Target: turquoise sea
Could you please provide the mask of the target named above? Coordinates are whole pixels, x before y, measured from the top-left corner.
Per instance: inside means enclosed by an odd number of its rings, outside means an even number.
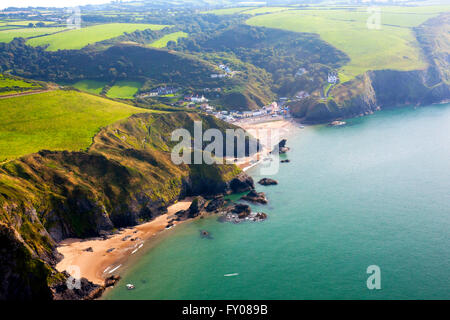
[[[279,172],[272,177],[280,183],[276,186],[257,186],[257,190],[265,192],[270,202],[265,206],[253,206],[255,210],[266,212],[270,216],[265,222],[233,224],[218,222],[216,217],[193,221],[164,232],[124,269],[123,278],[116,287],[105,294],[104,299],[450,299],[450,105],[435,105],[421,108],[407,107],[378,112],[374,115],[352,119],[343,127],[316,126],[294,129],[288,141],[291,150],[286,157],[290,159],[291,163],[281,164]],[[365,271],[369,265],[378,265],[381,271],[381,290],[369,290],[365,284],[369,275]],[[257,182],[260,177],[258,166],[248,171]],[[200,238],[200,229],[211,232],[212,239]],[[131,291],[125,288],[126,283],[132,283],[137,287]],[[239,273],[231,278],[223,275],[231,273]]]

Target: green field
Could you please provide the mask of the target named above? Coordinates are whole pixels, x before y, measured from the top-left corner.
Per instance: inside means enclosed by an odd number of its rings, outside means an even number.
[[[23,80],[10,77],[0,74],[0,96],[5,95],[7,95],[41,88],[41,86],[40,85],[35,83],[29,82]]]
[[[74,87],[82,91],[83,91],[95,94],[100,94],[107,83],[106,81],[86,80],[81,80],[72,85]]]
[[[202,12],[202,13],[206,14],[225,15],[234,14],[238,14],[242,12],[250,9],[254,9],[256,7],[238,7],[236,8],[230,8],[213,10]]]
[[[344,52],[350,57],[351,61],[340,70],[341,81],[346,81],[368,70],[393,69],[398,70],[414,70],[426,68],[427,64],[423,59],[421,50],[414,35],[412,27],[417,26],[438,13],[432,12],[427,14],[408,12],[409,7],[401,9],[396,7],[386,7],[381,10],[381,29],[369,29],[367,25],[369,14],[366,10],[353,11],[340,9],[314,10],[296,10],[257,16],[246,21],[249,25],[270,27],[293,31],[319,34],[322,39]],[[384,13],[383,10],[390,10]]]
[[[139,30],[143,30],[147,29],[158,30],[163,29],[167,25],[140,24],[121,23],[110,23],[71,30],[48,36],[36,38],[30,40],[26,43],[33,46],[39,46],[50,45],[46,50],[53,51],[66,49],[67,50],[73,49],[72,50],[80,49],[90,44],[117,37],[126,32],[129,33]]]
[[[159,39],[149,45],[151,47],[159,48],[163,48],[167,46],[167,44],[169,41],[173,41],[177,42],[179,40],[177,39],[188,37],[188,34],[180,31],[181,32],[177,32],[166,35]]]
[[[53,91],[38,94],[4,99],[0,99],[0,140],[0,161],[12,159],[27,154],[33,153],[43,149],[54,150],[67,150],[74,151],[87,148],[92,143],[92,138],[100,128],[136,113],[149,112],[148,110],[138,108],[85,93],[81,93],[73,91]]]
[[[13,40],[14,38],[19,37],[27,38],[32,37],[49,34],[53,34],[57,32],[65,30],[65,28],[61,27],[46,27],[42,28],[22,28],[18,29],[4,30],[0,31],[0,42],[9,42]]]
[[[289,9],[293,9],[290,7],[262,7],[264,8],[260,8],[245,10],[240,13],[252,15],[261,14],[272,13],[289,10]]]
[[[135,81],[130,81],[122,80],[124,81],[119,81],[114,84],[109,91],[108,90],[107,96],[111,98],[132,99],[134,98],[134,96],[142,86],[142,83]]]
[[[9,21],[4,21],[0,22],[0,26],[12,25],[17,26],[26,26],[30,23],[31,23],[35,24],[40,22],[46,24],[44,25],[48,25],[55,24],[55,22],[44,21],[36,20],[7,20]]]

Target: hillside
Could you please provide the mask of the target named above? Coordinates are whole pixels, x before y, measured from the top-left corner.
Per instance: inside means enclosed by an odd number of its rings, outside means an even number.
[[[280,96],[293,95],[299,90],[312,91],[321,85],[325,80],[328,71],[341,66],[349,61],[348,56],[322,40],[316,34],[300,33],[276,29],[243,25],[237,25],[216,33],[194,39],[199,47],[200,52],[210,52],[221,56],[230,52],[244,63],[248,63],[264,70],[272,76],[271,89]],[[299,69],[307,67],[309,71],[308,75],[301,77],[296,76]]]
[[[123,34],[133,32],[137,30],[144,30],[148,29],[153,30],[160,30],[168,26],[164,25],[142,24],[112,23],[85,27],[78,29],[55,33],[51,35],[43,36],[34,38],[27,41],[27,44],[33,46],[43,46],[47,48],[45,49],[51,51],[62,50],[69,50],[80,49],[90,44],[118,37]]]
[[[88,94],[74,91],[65,91],[58,90],[39,94],[0,99],[0,121],[2,125],[0,129],[0,161],[9,160],[44,149],[76,151],[86,149],[92,142],[92,138],[101,128],[121,119],[126,118],[132,114],[150,111]]]
[[[328,9],[314,10],[315,9],[293,10],[257,16],[247,20],[248,25],[261,26],[298,32],[305,32],[317,34],[325,41],[350,56],[350,61],[339,69],[341,80],[344,82],[364,73],[370,70],[381,70],[388,69],[404,71],[421,70],[427,68],[427,63],[422,59],[419,45],[414,35],[412,28],[439,14],[437,13],[420,14],[416,12],[409,12],[408,8],[396,7],[394,12],[390,12],[390,7],[381,8],[379,25],[375,25],[376,21],[371,22],[366,8],[362,7],[346,9],[332,7]]]
[[[230,183],[241,171],[234,165],[174,165],[170,158],[170,148],[176,143],[170,141],[171,132],[178,128],[193,129],[193,121],[203,121],[203,129],[214,128],[221,130],[233,127],[212,117],[195,114],[173,113],[169,114],[138,114],[100,130],[89,150],[76,152],[62,151],[40,151],[0,165],[0,239],[3,248],[16,248],[2,258],[0,280],[0,298],[42,299],[59,298],[61,294],[71,294],[70,299],[83,298],[99,287],[91,284],[84,285],[82,291],[65,292],[63,281],[67,275],[55,272],[54,265],[60,258],[56,250],[56,241],[71,237],[90,237],[112,232],[117,228],[135,225],[153,219],[166,211],[168,205],[187,195],[213,195],[219,193],[231,192]],[[13,283],[21,288],[20,293],[13,290]]]
[[[353,117],[371,113],[379,109],[402,105],[420,105],[438,103],[450,99],[450,86],[448,82],[448,49],[450,45],[448,34],[450,30],[450,14],[443,14],[437,17],[432,18],[415,30],[425,53],[424,58],[429,62],[429,67],[425,70],[402,71],[394,70],[378,70],[366,72],[352,80],[334,87],[330,89],[329,97],[325,99],[313,96],[291,104],[291,110],[294,116],[301,118],[307,122],[322,122],[340,118]]]
[[[12,70],[14,74],[34,79],[49,81],[75,82],[81,80],[87,80],[105,81],[112,86],[118,81],[122,80],[139,82],[149,89],[163,85],[178,86],[196,92],[202,92],[207,88],[220,88],[223,93],[219,93],[218,97],[214,96],[219,105],[229,106],[227,92],[231,92],[241,97],[242,105],[233,105],[239,109],[256,108],[271,101],[271,90],[267,86],[266,80],[252,67],[246,68],[247,72],[239,74],[233,77],[217,78],[211,78],[211,74],[219,73],[217,65],[199,58],[194,55],[136,45],[123,44],[110,47],[105,50],[96,51],[86,50],[62,50],[55,52],[45,51],[41,48],[34,48],[26,45],[23,40],[16,40],[8,44],[0,44],[0,70]]]

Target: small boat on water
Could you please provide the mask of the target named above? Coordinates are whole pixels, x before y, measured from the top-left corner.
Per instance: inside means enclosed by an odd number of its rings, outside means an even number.
[[[239,275],[239,273],[232,273],[230,274],[226,274],[223,276],[227,277],[230,277]]]
[[[136,288],[135,287],[133,284],[127,284],[126,286],[128,290],[132,290]]]

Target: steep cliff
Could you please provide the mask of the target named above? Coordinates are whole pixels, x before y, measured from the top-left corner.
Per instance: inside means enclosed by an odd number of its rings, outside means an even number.
[[[294,116],[313,123],[330,121],[339,118],[347,118],[371,113],[378,109],[404,105],[423,105],[442,102],[450,99],[450,84],[449,80],[450,60],[449,50],[450,46],[450,14],[443,14],[427,21],[415,30],[417,37],[429,66],[426,70],[405,71],[387,70],[370,71],[350,81],[338,85],[330,89],[327,97],[322,97],[315,95],[291,104],[291,111]]]
[[[89,237],[102,235],[121,227],[131,226],[151,220],[167,211],[167,206],[187,195],[205,195],[232,192],[233,180],[249,181],[248,188],[253,188],[253,181],[234,165],[189,165],[185,164],[175,165],[171,160],[171,149],[177,143],[170,140],[172,130],[183,128],[193,132],[194,121],[202,121],[204,130],[216,128],[222,131],[234,127],[212,117],[185,113],[167,114],[139,114],[102,129],[93,140],[92,146],[85,152],[43,151],[0,165],[0,214],[2,251],[9,251],[8,255],[2,255],[0,282],[4,290],[0,292],[0,298],[11,298],[24,299],[62,297],[82,298],[99,289],[86,281],[82,282],[90,289],[74,296],[61,292],[61,285],[68,276],[55,272],[53,267],[60,257],[56,250],[56,242],[69,237]],[[14,285],[17,278],[21,281],[19,286]]]

